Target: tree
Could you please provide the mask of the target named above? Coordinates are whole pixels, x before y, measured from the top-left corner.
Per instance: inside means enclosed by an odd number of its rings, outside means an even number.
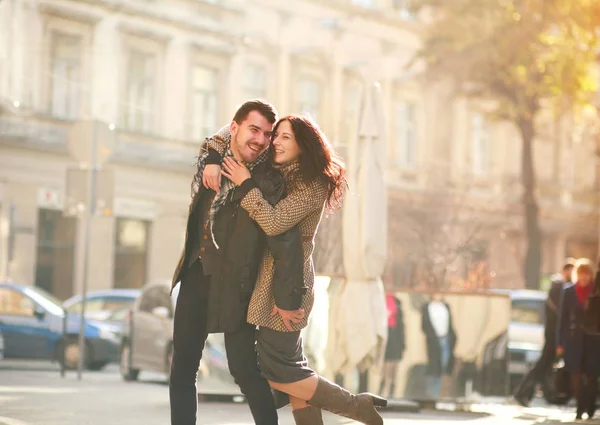
[[[457,269],[458,263],[463,262],[470,266],[483,260],[481,257],[485,250],[480,241],[483,224],[478,218],[479,213],[474,206],[468,204],[468,190],[457,193],[450,188],[430,190],[427,194],[416,195],[404,194],[402,199],[390,204],[390,234],[394,236],[388,240],[392,261],[399,260],[403,263],[411,265],[412,272],[410,277],[406,276],[410,287],[425,287],[431,290],[448,289],[450,282],[456,282],[460,273]]]
[[[516,124],[522,140],[521,166],[522,199],[527,247],[524,262],[524,274],[527,287],[538,288],[540,280],[541,256],[541,234],[536,193],[536,174],[534,168],[534,140],[536,136],[536,120],[541,110],[547,107],[555,111],[578,111],[589,102],[596,89],[596,80],[590,72],[598,59],[598,27],[600,23],[600,0],[414,0],[416,6],[428,20],[425,26],[422,48],[413,64],[424,65],[429,76],[444,76],[453,79],[460,95],[491,101],[495,105],[493,115]]]

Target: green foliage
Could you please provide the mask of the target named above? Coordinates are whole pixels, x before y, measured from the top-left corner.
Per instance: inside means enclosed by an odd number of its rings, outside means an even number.
[[[600,48],[600,0],[413,0],[416,9],[421,10],[426,23],[423,33],[423,45],[413,64],[423,65],[430,76],[454,80],[459,94],[492,101],[496,108],[494,116],[513,122],[519,130],[522,139],[521,160],[522,203],[527,241],[527,251],[524,261],[524,275],[527,287],[538,289],[540,278],[542,237],[539,223],[534,162],[535,119],[540,110],[549,107],[558,115],[577,112],[583,108],[589,109],[598,88],[597,65]]]
[[[418,7],[429,12],[430,21],[424,31],[423,47],[419,54],[431,74],[453,78],[463,94],[497,101],[499,116],[517,122],[522,119],[531,120],[540,107],[540,101],[548,100],[559,110],[586,105],[597,90],[597,78],[593,70],[599,53],[600,0],[415,0]]]

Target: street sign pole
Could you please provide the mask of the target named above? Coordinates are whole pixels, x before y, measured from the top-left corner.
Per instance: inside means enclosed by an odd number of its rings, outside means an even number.
[[[82,264],[82,295],[78,341],[79,353],[77,372],[78,379],[81,380],[86,357],[86,343],[85,339],[87,294],[90,280],[89,267],[93,218],[101,207],[103,216],[111,215],[114,195],[114,173],[106,170],[100,171],[100,167],[107,161],[114,149],[116,142],[116,135],[105,123],[94,120],[84,120],[74,124],[69,131],[68,146],[70,154],[79,164],[79,169],[68,168],[66,178],[66,200],[63,214],[67,216],[76,216],[80,221],[83,232],[83,250],[81,258]],[[97,196],[102,196],[103,200],[98,200]]]
[[[82,373],[85,363],[86,352],[85,337],[85,316],[87,292],[89,277],[89,256],[91,237],[91,230],[92,220],[95,210],[95,198],[97,162],[96,159],[96,126],[96,120],[91,127],[92,131],[91,138],[90,160],[88,164],[88,201],[86,210],[84,215],[85,225],[85,234],[83,260],[83,281],[79,341],[79,349],[78,380],[82,380]]]

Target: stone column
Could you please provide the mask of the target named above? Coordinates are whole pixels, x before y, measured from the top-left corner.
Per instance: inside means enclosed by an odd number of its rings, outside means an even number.
[[[113,16],[108,16],[94,26],[92,53],[92,66],[93,72],[90,73],[92,92],[92,116],[107,123],[118,125],[120,116],[123,111],[123,107],[120,103],[124,100],[123,92],[124,88],[122,83],[124,67],[124,53],[117,26],[117,18]]]
[[[90,248],[89,257],[89,273],[88,290],[109,289],[113,287],[114,275],[115,234],[115,217],[95,217],[92,223]],[[79,249],[83,251],[83,246]]]
[[[293,111],[293,100],[294,96],[291,91],[292,90],[291,79],[291,58],[290,53],[291,47],[287,41],[286,33],[286,29],[289,25],[291,18],[289,13],[282,11],[279,15],[279,35],[278,39],[279,45],[279,52],[277,62],[277,75],[276,104],[279,114],[284,115]]]
[[[8,211],[10,206],[15,207],[14,220],[14,232],[13,259],[7,264],[8,274],[15,282],[27,284],[34,284],[37,246],[37,229],[38,221],[37,190],[35,185],[14,183],[9,183],[4,186],[5,190],[3,207]]]
[[[186,218],[182,215],[168,214],[161,214],[152,222],[152,236],[150,239],[150,243],[148,255],[148,278],[150,281],[167,279],[171,279],[178,261],[179,257],[184,246]]]
[[[160,112],[164,119],[163,124],[164,134],[172,138],[184,140],[188,138],[188,134],[187,130],[190,118],[190,92],[189,90],[191,74],[191,51],[193,47],[185,40],[181,39],[175,39],[168,44],[165,57],[165,63],[168,64],[165,68],[165,77],[166,85],[164,88],[166,94],[165,101],[161,106]]]

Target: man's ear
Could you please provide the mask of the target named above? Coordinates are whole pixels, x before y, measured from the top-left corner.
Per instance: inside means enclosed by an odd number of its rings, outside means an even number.
[[[232,121],[230,124],[230,134],[232,139],[235,137],[239,129],[239,126],[237,122],[236,121]]]

